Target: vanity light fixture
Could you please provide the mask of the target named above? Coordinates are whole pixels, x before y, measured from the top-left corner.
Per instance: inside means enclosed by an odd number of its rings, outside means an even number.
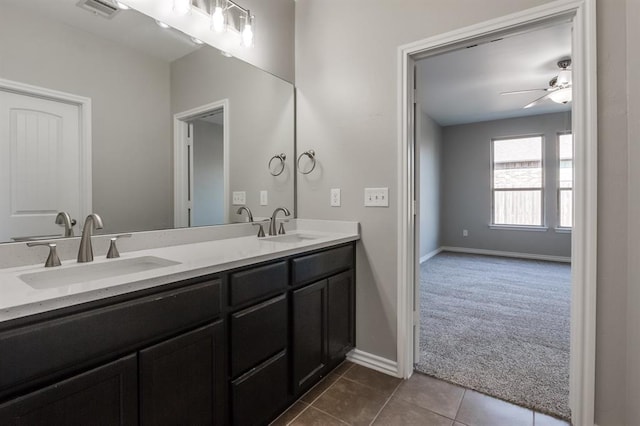
[[[176,14],[180,15],[184,15],[188,14],[191,10],[191,6],[192,6],[191,0],[173,0],[173,10]]]
[[[255,22],[255,16],[251,15],[250,10],[242,7],[231,0],[212,0],[209,10],[207,12],[210,16],[210,29],[217,33],[230,32],[234,32],[240,36],[241,44],[246,47],[252,47],[254,42]]]

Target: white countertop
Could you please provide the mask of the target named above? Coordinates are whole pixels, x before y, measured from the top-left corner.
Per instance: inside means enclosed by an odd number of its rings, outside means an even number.
[[[231,238],[121,253],[120,259],[127,259],[149,256],[165,259],[180,263],[151,270],[50,288],[36,289],[25,283],[20,277],[23,274],[56,269],[73,268],[79,265],[75,260],[64,261],[60,267],[46,268],[42,265],[23,266],[14,268],[0,269],[0,322],[135,291],[249,265],[256,263],[305,252],[359,239],[358,226],[354,221],[334,228],[326,221],[309,221],[305,227],[286,235],[301,234],[314,237],[297,242],[277,242],[261,239],[254,236]],[[96,256],[93,264],[118,261],[119,259],[108,259]]]

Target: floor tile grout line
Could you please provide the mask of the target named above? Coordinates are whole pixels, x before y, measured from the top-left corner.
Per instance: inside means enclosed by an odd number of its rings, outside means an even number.
[[[462,398],[460,400],[458,407],[454,416],[454,421],[457,421],[458,416],[464,400],[467,390],[466,388],[462,388],[463,390]]]
[[[376,420],[379,416],[383,410],[388,404],[389,402],[395,394],[403,382],[401,380],[397,385],[393,391],[382,405],[372,420],[371,419],[370,425],[372,425]]]
[[[306,411],[307,411],[308,408],[312,406],[310,404],[306,404],[306,407],[292,419],[288,422],[287,422],[285,426],[287,426],[291,424]]]
[[[319,408],[312,406],[310,406],[310,407],[327,415],[337,420],[346,425],[351,425],[351,424],[342,419],[323,410]]]

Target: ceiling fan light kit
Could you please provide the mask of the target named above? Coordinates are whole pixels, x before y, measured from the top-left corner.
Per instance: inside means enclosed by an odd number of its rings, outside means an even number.
[[[567,68],[571,65],[571,59],[567,58],[558,61],[557,66],[561,69],[557,76],[553,77],[549,82],[549,88],[537,89],[521,90],[501,93],[501,95],[527,93],[537,91],[546,91],[547,93],[524,106],[525,109],[532,107],[547,99],[557,103],[564,104],[572,101],[572,74],[570,69]]]

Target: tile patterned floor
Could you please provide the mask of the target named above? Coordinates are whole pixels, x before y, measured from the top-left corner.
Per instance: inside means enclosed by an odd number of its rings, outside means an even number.
[[[419,373],[415,373],[410,380],[404,381],[346,361],[298,400],[271,425],[276,426],[305,426],[314,425],[323,426],[340,425],[413,426],[569,426],[569,423]]]

